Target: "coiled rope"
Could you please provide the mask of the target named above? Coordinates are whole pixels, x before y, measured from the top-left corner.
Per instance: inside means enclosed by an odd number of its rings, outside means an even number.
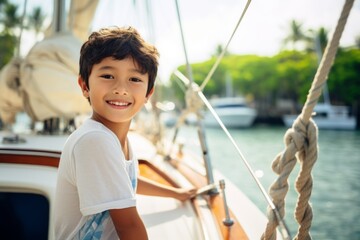
[[[300,170],[295,183],[296,190],[299,194],[295,210],[295,218],[299,225],[298,232],[294,239],[311,239],[310,230],[312,219],[312,208],[309,202],[313,185],[311,171],[317,159],[318,153],[317,139],[318,137],[318,130],[316,124],[311,118],[315,106],[320,96],[336,54],[340,39],[351,9],[353,4],[354,0],[346,0],[336,27],[331,40],[327,45],[322,59],[316,73],[305,104],[301,113],[295,121],[290,129],[286,132],[284,139],[286,147],[285,150],[277,155],[272,164],[272,168],[275,173],[279,175],[275,182],[271,185],[269,193],[282,218],[284,217],[285,209],[285,197],[288,191],[288,178],[296,163],[296,159],[300,164]],[[278,223],[272,209],[268,208],[267,214],[269,220],[261,239],[271,240],[276,239],[276,228]]]

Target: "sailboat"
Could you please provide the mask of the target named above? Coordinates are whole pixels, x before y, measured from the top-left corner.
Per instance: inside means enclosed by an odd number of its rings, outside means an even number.
[[[253,124],[257,115],[257,111],[253,108],[248,105],[246,101],[243,97],[230,97],[226,98],[215,98],[210,100],[210,103],[213,107],[227,128],[244,128],[251,127]],[[210,127],[219,127],[218,123],[211,113],[205,113],[204,122],[205,126]]]
[[[325,82],[323,89],[323,102],[318,102],[314,109],[315,114],[313,117],[319,129],[344,130],[356,130],[356,119],[354,115],[350,115],[349,106],[335,105],[331,104],[330,96],[327,85]],[[298,115],[291,114],[287,114],[282,117],[284,123],[286,127],[291,127]],[[321,49],[319,37],[315,37],[315,49],[318,57],[318,61],[319,65],[323,54]]]
[[[226,76],[226,97],[214,98],[210,99],[210,103],[226,127],[231,128],[246,128],[252,126],[257,116],[257,110],[249,105],[244,97],[234,97],[233,91],[232,80],[228,73]],[[219,124],[213,116],[210,111],[206,111],[204,115],[204,123],[206,127],[219,127]]]
[[[290,239],[290,234],[283,217],[285,213],[279,208],[284,206],[283,202],[274,196],[270,197],[266,192],[219,117],[207,99],[191,79],[187,85],[190,95],[202,100],[212,113],[231,141],[235,146],[258,186],[269,206],[268,219],[247,196],[221,173],[212,167],[206,143],[205,130],[201,121],[201,114],[197,110],[199,139],[202,155],[200,159],[184,150],[183,144],[176,141],[177,132],[189,112],[185,110],[178,120],[174,136],[163,145],[158,140],[161,134],[156,134],[149,140],[139,129],[141,124],[135,124],[134,129],[129,134],[130,141],[138,143],[134,147],[139,159],[140,175],[158,182],[176,187],[194,187],[198,189],[196,197],[190,201],[181,203],[174,199],[138,195],[138,209],[151,239],[260,239],[263,235],[265,239]],[[33,120],[46,122],[40,127],[36,126],[32,129],[41,129],[37,132],[18,133],[12,129],[0,132],[0,210],[6,220],[0,227],[4,237],[16,237],[20,239],[54,239],[53,215],[55,186],[60,155],[63,146],[71,129],[81,124],[82,114],[87,112],[85,105],[79,102],[78,106],[67,105],[65,101],[60,105],[58,100],[52,101],[42,98],[41,94],[32,95],[23,92],[16,95],[22,98],[22,106]],[[73,19],[87,19],[93,15],[98,1],[72,1],[69,13],[76,13]],[[57,65],[45,64],[43,70],[48,78],[55,75],[58,70]],[[75,44],[85,27],[76,28],[76,24],[70,29],[76,29],[80,32],[72,31],[67,37],[74,39]],[[23,63],[28,63],[29,57],[35,65],[40,59],[35,47]],[[49,44],[49,52],[62,53],[68,46]],[[56,1],[55,14],[60,20],[65,4],[61,1]],[[78,88],[66,81],[56,83],[58,90]],[[64,34],[56,31],[43,42],[57,38],[62,42]],[[21,68],[28,72],[26,83],[36,82],[30,68]],[[76,93],[71,91],[67,98],[77,99]],[[240,23],[250,3],[249,0],[239,20]],[[43,62],[50,62],[51,54],[43,58]],[[69,61],[62,60],[59,65],[63,68]],[[70,78],[76,79],[77,72],[69,73]],[[55,95],[55,96],[64,100],[64,96]],[[69,59],[76,58],[70,54]],[[177,75],[182,79],[186,76]],[[50,71],[54,66],[56,71]],[[146,130],[153,129],[146,126]],[[82,97],[78,101],[84,101]],[[53,121],[47,122],[49,118]],[[20,70],[20,80],[22,75]]]
[[[315,114],[313,117],[319,129],[342,130],[356,130],[356,118],[350,115],[349,108],[346,106],[337,106],[333,105],[329,102],[325,102],[323,103],[319,103],[315,106],[314,110]],[[283,121],[286,127],[291,127],[298,115],[283,115]]]
[[[97,1],[72,1],[70,7],[70,31],[65,31],[67,24],[64,20],[65,1],[55,1],[54,16],[51,32],[43,41],[36,43],[25,58],[18,63],[16,72],[20,79],[21,89],[5,89],[18,98],[17,110],[24,109],[28,117],[25,122],[34,122],[32,131],[28,129],[25,133],[19,132],[14,128],[0,132],[0,212],[6,221],[1,224],[2,236],[6,238],[29,239],[54,239],[53,213],[55,188],[60,155],[69,131],[81,123],[81,117],[89,113],[88,103],[82,97],[76,85],[78,53],[83,39],[81,29],[89,29],[88,25],[95,12]],[[170,198],[138,196],[138,210],[145,224],[150,239],[258,239],[266,223],[266,217],[245,195],[220,173],[213,169],[209,157],[204,154],[203,160],[183,153],[182,146],[173,143],[170,151],[160,149],[140,132],[140,120],[129,134],[130,141],[135,142],[134,147],[139,159],[139,167],[141,175],[158,182],[176,187],[198,187],[197,196],[190,201],[183,203]],[[9,76],[7,69],[14,69],[12,61],[3,71],[6,82],[14,81],[14,77]],[[9,116],[10,112],[6,109],[2,109],[2,116],[6,116],[8,121],[19,116]],[[7,106],[15,105],[10,102]]]

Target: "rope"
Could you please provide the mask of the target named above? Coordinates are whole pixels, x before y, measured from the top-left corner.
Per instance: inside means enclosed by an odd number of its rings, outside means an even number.
[[[203,82],[200,87],[201,90],[203,90],[214,73],[220,63],[226,52],[241,22],[244,17],[247,10],[251,2],[251,0],[248,0],[240,17],[226,45],[219,56],[217,58],[215,63],[211,69]]]
[[[295,218],[299,225],[298,232],[294,239],[300,240],[305,239],[311,239],[310,230],[312,218],[312,209],[309,203],[313,184],[312,181],[311,171],[317,159],[318,149],[317,143],[318,131],[317,126],[311,118],[312,113],[317,102],[321,94],[322,89],[327,79],[328,74],[333,63],[339,43],[340,38],[344,28],[354,0],[346,0],[335,30],[331,40],[328,44],[308,94],[306,102],[301,113],[290,128],[286,133],[284,138],[286,147],[284,151],[276,156],[272,164],[273,171],[279,175],[277,179],[270,187],[270,194],[283,219],[285,212],[285,199],[288,189],[288,178],[296,163],[297,159],[300,164],[300,171],[296,180],[295,187],[299,194],[295,210]],[[272,210],[268,208],[267,214],[269,221],[263,234],[261,239],[276,239],[276,228],[278,224]]]

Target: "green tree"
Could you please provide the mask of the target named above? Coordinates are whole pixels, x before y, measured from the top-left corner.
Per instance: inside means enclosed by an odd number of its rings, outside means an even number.
[[[351,106],[357,102],[360,107],[360,101],[360,49],[351,49],[347,50],[339,50],[333,66],[329,74],[328,83],[331,101],[335,103],[345,104]]]
[[[0,68],[1,68],[10,61],[14,54],[18,45],[19,38],[20,37],[16,35],[19,29],[24,27],[22,23],[22,17],[18,13],[19,6],[10,2],[6,0],[0,0],[0,37]],[[25,28],[31,29],[35,32],[36,36],[41,31],[45,17],[40,7],[35,7],[32,12],[32,13],[27,16],[27,20],[28,24]]]
[[[325,28],[321,27],[319,29],[315,30],[309,30],[310,35],[307,38],[307,46],[306,50],[311,52],[312,51],[317,53],[319,57],[321,57],[325,50],[326,46],[328,42],[328,32]]]
[[[316,72],[317,66],[317,57],[314,53],[310,54],[305,52],[293,51],[285,51],[281,52],[275,56],[277,69],[278,87],[279,88],[277,96],[283,98],[287,99],[291,99],[295,105],[306,100],[307,93],[310,88],[313,78]]]
[[[0,48],[0,69],[9,62],[14,55],[14,51],[16,46],[16,38],[15,36],[8,33],[3,33],[0,33],[0,43],[1,41]]]
[[[258,108],[262,114],[268,115],[268,110],[272,109],[274,102],[274,96],[276,93],[275,85],[277,85],[276,70],[275,62],[273,58],[253,55],[246,55],[242,56],[234,56],[224,59],[224,61],[231,70],[235,95],[240,95],[245,97],[249,102],[256,101]]]
[[[225,75],[224,65],[221,63],[217,69],[204,89],[204,94],[209,98],[214,95],[219,95],[221,89],[225,89],[225,84],[223,80]],[[201,85],[210,70],[214,64],[217,58],[213,57],[206,61],[201,63],[191,64],[191,66],[193,73],[194,82]],[[183,84],[185,83],[180,82],[176,76],[172,75],[170,78],[170,84],[172,89],[173,87],[176,97],[180,102],[185,103],[184,94],[184,90],[188,87]],[[186,75],[186,65],[182,65],[178,67],[179,71]]]
[[[0,22],[3,26],[3,31],[13,33],[14,29],[19,26],[20,26],[21,22],[21,17],[17,14],[18,6],[14,4],[6,2],[5,3],[4,5],[3,5],[1,10],[3,11],[2,17],[0,21]]]
[[[216,57],[221,56],[219,55],[223,52],[224,48],[221,44],[218,44],[216,47],[214,54],[213,53],[212,57]],[[224,54],[224,56],[229,56],[230,54],[227,50]]]
[[[259,111],[262,115],[271,115],[276,114],[276,104],[278,99],[286,99],[292,101],[293,105],[300,107],[305,102],[318,67],[318,57],[315,51],[283,51],[272,57],[265,57],[253,55],[231,55],[225,56],[223,60],[205,88],[203,93],[209,98],[214,95],[221,96],[225,96],[226,82],[226,75],[230,74],[232,81],[235,95],[241,95],[254,100]],[[360,113],[360,49],[352,48],[340,48],[329,75],[327,83],[329,88],[331,102],[336,105],[337,104],[352,106],[355,112]],[[200,85],[215,62],[215,57],[200,63],[192,64],[193,74],[195,82]],[[174,81],[175,76],[172,76],[171,84],[173,88],[173,96],[177,96],[180,102],[184,103],[184,93]],[[179,67],[179,70],[185,73],[185,65]],[[316,31],[326,37],[325,31]]]
[[[291,44],[291,49],[293,50],[297,49],[298,42],[299,43],[304,43],[308,42],[308,37],[305,33],[302,27],[302,23],[297,22],[296,20],[292,20],[290,23],[288,31],[288,36],[284,38],[283,42],[283,46],[285,47],[290,44]]]
[[[2,31],[0,33],[0,68],[2,68],[5,64],[9,62],[14,55],[15,50],[17,46],[17,38],[14,32],[15,28],[19,25],[21,21],[19,16],[17,15],[17,11],[18,7],[16,5],[12,4],[5,0],[0,1],[0,11],[1,9],[0,18],[0,23],[2,27]]]

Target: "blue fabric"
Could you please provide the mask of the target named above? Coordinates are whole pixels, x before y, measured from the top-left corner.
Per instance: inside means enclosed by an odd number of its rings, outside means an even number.
[[[109,211],[103,211],[105,212],[98,213],[91,216],[83,226],[78,233],[78,236],[74,239],[85,240],[100,240],[103,232],[104,230],[105,221],[106,221],[110,220],[110,216]],[[130,180],[135,191],[137,183],[137,179],[135,178]]]
[[[104,229],[103,230],[104,222],[108,220],[109,220],[110,216],[109,211],[105,211],[100,213],[92,215],[90,218],[84,225],[80,230],[76,239],[87,240],[100,240]]]

